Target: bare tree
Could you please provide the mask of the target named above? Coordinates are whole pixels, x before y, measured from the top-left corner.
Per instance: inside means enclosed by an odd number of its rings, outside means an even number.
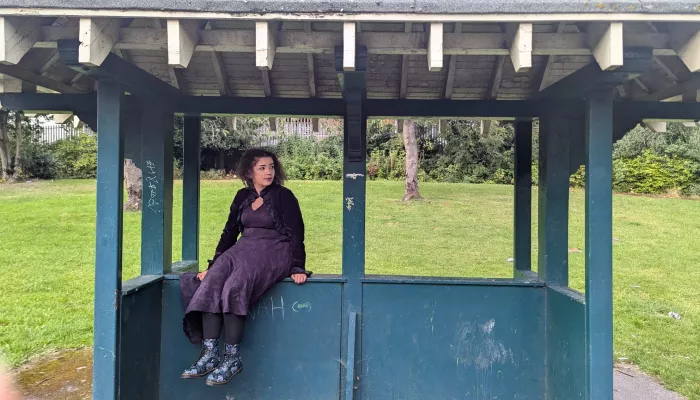
[[[411,120],[406,120],[403,125],[403,137],[406,156],[406,175],[405,194],[402,201],[408,201],[412,199],[421,199],[418,188],[418,166],[419,162],[418,157],[418,146],[417,142],[415,122]]]
[[[8,131],[9,127],[8,126],[9,111],[5,110],[0,110],[0,159],[2,171],[2,180],[7,181],[11,180],[10,169],[11,162],[10,158],[10,145]]]
[[[16,147],[14,163],[14,174],[16,175],[21,173],[22,167],[21,152],[21,148],[23,141],[23,127],[22,122],[23,112],[15,112],[15,133]]]

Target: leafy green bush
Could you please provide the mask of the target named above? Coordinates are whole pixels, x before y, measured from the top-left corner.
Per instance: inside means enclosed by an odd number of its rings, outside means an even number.
[[[51,146],[34,142],[27,142],[22,149],[22,170],[19,177],[21,179],[28,179],[32,178],[43,179],[53,179],[57,177],[58,173],[59,162]]]
[[[55,150],[55,155],[58,161],[57,177],[62,179],[69,178],[82,179],[95,178],[97,169],[97,140],[95,135],[81,133],[71,138],[58,141],[54,145]]]
[[[285,170],[288,179],[299,180],[338,180],[342,178],[342,137],[334,136],[318,141],[295,136],[291,136],[280,143],[273,149],[280,158]]]
[[[645,149],[640,156],[633,158],[621,158],[613,161],[613,185],[616,190],[626,192],[646,194],[663,194],[675,189],[684,192],[691,186],[693,176],[691,168],[691,163],[687,160],[655,154],[651,149]]]

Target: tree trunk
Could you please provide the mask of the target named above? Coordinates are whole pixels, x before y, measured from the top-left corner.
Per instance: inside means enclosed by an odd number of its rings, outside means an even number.
[[[412,199],[421,199],[418,188],[418,146],[416,136],[414,121],[405,120],[403,126],[403,135],[406,157],[406,175],[405,194],[402,201],[408,201]]]
[[[23,133],[22,118],[23,114],[20,112],[16,112],[15,115],[16,144],[16,148],[14,166],[14,176],[16,177],[21,174],[22,167],[21,158],[21,149],[23,138]]]
[[[127,190],[127,201],[124,205],[124,211],[137,211],[141,210],[142,200],[142,171],[135,165],[131,159],[125,159],[124,164],[124,174]]]
[[[2,175],[1,176],[3,181],[9,181],[8,172],[10,162],[9,158],[10,154],[9,149],[9,142],[7,133],[8,125],[7,127],[8,111],[0,111],[0,161],[2,172],[1,170]]]

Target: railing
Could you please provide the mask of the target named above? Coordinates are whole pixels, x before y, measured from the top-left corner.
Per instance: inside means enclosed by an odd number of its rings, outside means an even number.
[[[86,134],[93,135],[95,134],[91,129],[86,126],[80,128],[76,128],[70,124],[49,124],[42,126],[42,131],[39,137],[39,142],[46,144],[54,143],[60,140],[70,139],[80,134]]]

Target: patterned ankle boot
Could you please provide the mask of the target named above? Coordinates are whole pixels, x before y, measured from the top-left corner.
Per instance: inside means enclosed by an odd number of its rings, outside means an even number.
[[[218,345],[218,339],[204,339],[202,350],[198,359],[192,366],[184,371],[181,376],[184,379],[198,378],[206,375],[215,370],[220,365],[220,359]]]
[[[239,345],[235,345],[225,344],[225,353],[222,361],[219,365],[206,379],[206,384],[210,386],[222,385],[227,383],[236,375],[241,372],[243,366],[239,350]]]

